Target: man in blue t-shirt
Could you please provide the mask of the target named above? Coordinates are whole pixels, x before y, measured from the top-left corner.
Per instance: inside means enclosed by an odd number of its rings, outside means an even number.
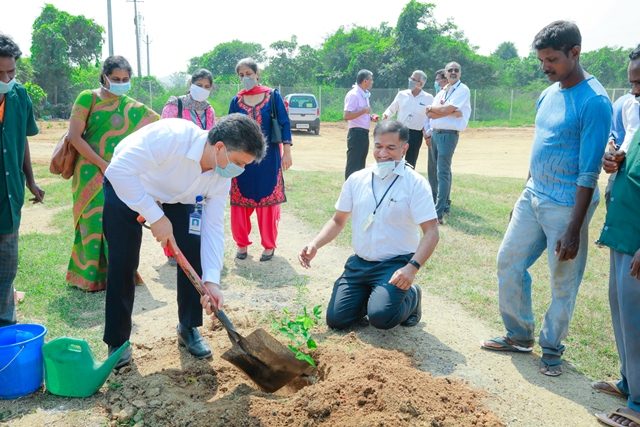
[[[544,90],[538,101],[529,177],[525,188],[514,207],[512,217],[500,247],[497,259],[500,310],[507,332],[505,336],[485,341],[482,348],[500,351],[531,352],[534,344],[534,320],[531,297],[531,277],[528,270],[546,249],[550,271],[551,303],[546,312],[539,338],[543,353],[540,364],[541,374],[558,377],[562,372],[563,339],[567,336],[578,290],[586,265],[588,238],[588,225],[599,200],[597,184],[601,163],[611,125],[612,106],[606,92],[596,78],[586,73],[580,65],[581,37],[578,27],[572,22],[556,21],[543,28],[535,37],[533,44],[543,71],[554,84]]]

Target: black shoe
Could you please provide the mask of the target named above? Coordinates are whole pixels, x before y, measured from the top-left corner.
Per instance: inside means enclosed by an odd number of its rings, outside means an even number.
[[[248,251],[242,252],[238,250],[235,257],[240,260],[242,260],[246,259],[248,255]]]
[[[210,358],[212,355],[211,349],[203,339],[196,327],[188,328],[178,324],[177,329],[178,341],[179,345],[183,346],[195,357],[199,359]]]
[[[421,310],[421,297],[422,293],[421,289],[419,285],[411,285],[415,288],[417,295],[417,304],[415,309],[405,321],[401,323],[401,326],[411,327],[415,326],[420,322],[422,313]]]
[[[128,346],[123,352],[120,357],[118,361],[114,367],[117,370],[125,366],[130,364],[132,360],[132,353],[131,346]],[[115,347],[108,345],[108,355],[110,356],[121,347]]]
[[[270,261],[273,257],[275,253],[275,249],[273,249],[271,254],[265,254],[263,253],[260,258],[260,260],[261,262]]]

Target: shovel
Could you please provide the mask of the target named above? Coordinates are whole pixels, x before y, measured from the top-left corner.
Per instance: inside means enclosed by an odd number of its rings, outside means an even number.
[[[296,359],[289,349],[261,328],[257,329],[245,338],[238,333],[230,320],[223,311],[214,308],[214,313],[225,329],[232,343],[232,347],[222,355],[223,359],[231,363],[247,374],[260,388],[269,393],[276,391],[300,375],[309,371],[310,367],[307,363]],[[169,242],[169,249],[173,254],[177,263],[201,296],[206,295],[213,299],[209,291],[203,284],[202,280],[179,249]],[[139,215],[137,221],[147,228],[143,217]]]

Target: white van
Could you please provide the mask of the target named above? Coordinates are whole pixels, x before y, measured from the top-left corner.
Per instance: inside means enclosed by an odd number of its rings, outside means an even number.
[[[285,96],[285,105],[287,108],[292,131],[293,130],[305,130],[309,132],[314,132],[318,136],[320,129],[320,109],[316,98],[313,94],[301,93],[293,93]]]

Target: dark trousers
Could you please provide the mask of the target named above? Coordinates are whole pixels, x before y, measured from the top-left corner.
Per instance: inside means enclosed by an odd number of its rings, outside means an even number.
[[[380,262],[367,261],[355,255],[350,256],[345,265],[343,274],[336,280],[327,310],[326,320],[329,327],[336,329],[344,329],[357,322],[367,314],[371,325],[380,329],[390,329],[405,321],[415,309],[418,303],[416,291],[412,288],[406,291],[388,283],[391,277],[396,270],[406,265],[414,254],[408,254],[399,256]]]
[[[358,128],[351,128],[348,130],[347,141],[347,157],[345,171],[345,181],[352,173],[365,168],[369,145],[368,129]]]
[[[103,227],[108,246],[108,264],[105,315],[105,330],[103,338],[104,342],[112,346],[119,346],[130,338],[132,326],[132,315],[135,293],[135,284],[134,279],[139,263],[142,234],[142,227],[137,221],[138,214],[120,200],[109,182],[105,179],[104,188],[105,200],[103,214]],[[180,249],[199,275],[201,275],[200,250],[200,237],[188,234],[188,218],[193,209],[193,205],[173,204],[165,204],[163,207],[165,214],[172,223],[174,236]],[[180,323],[188,327],[202,326],[202,310],[197,292],[188,280],[180,268],[177,268],[177,291],[178,315]]]
[[[10,234],[0,234],[0,327],[11,325],[16,323],[16,317],[14,297],[14,287],[13,283],[17,273],[18,263],[18,231]]]
[[[410,129],[408,144],[410,145],[405,156],[405,159],[415,170],[416,166],[419,153],[422,144],[423,136],[422,130],[416,130]]]

